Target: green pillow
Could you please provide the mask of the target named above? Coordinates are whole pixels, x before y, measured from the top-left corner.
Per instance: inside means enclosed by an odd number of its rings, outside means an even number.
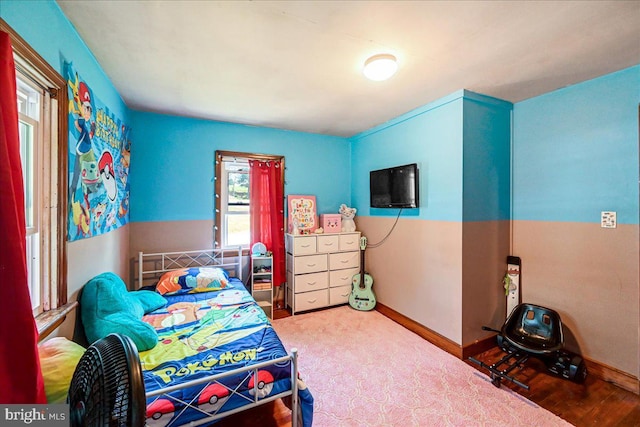
[[[62,337],[55,337],[45,341],[38,346],[41,370],[43,375],[45,391],[48,403],[66,403],[70,383],[76,367],[85,350],[84,348],[74,342]]]
[[[142,307],[145,315],[151,312],[167,305],[167,300],[161,295],[154,291],[142,290],[134,291],[128,293],[130,297],[138,300]]]
[[[145,309],[153,306],[147,302],[144,306],[140,301],[140,297],[133,297],[120,277],[113,273],[103,273],[88,281],[82,292],[80,304],[82,321],[88,342],[92,343],[112,333],[117,333],[129,336],[133,341],[139,351],[145,351],[155,347],[158,341],[158,335],[154,328],[141,320],[145,313]]]

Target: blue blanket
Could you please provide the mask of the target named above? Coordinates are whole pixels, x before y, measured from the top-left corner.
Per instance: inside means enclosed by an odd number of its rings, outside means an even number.
[[[287,353],[265,314],[239,280],[232,279],[226,288],[217,291],[165,296],[168,301],[167,306],[144,316],[143,320],[153,326],[158,333],[159,343],[153,349],[139,353],[147,393],[156,390],[281,357]],[[178,426],[204,417],[203,411],[209,413],[222,413],[245,405],[256,399],[260,400],[291,389],[290,362],[259,369],[256,376],[253,370],[224,378],[220,383],[203,383],[171,392],[169,397],[163,395],[147,398],[147,426]],[[304,426],[311,426],[313,414],[313,397],[306,387],[299,392]]]

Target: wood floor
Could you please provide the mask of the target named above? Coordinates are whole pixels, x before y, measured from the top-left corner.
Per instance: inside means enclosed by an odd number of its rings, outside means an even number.
[[[575,426],[600,426],[607,427],[640,426],[640,396],[589,375],[583,384],[579,384],[548,374],[545,365],[536,359],[530,359],[522,369],[517,369],[511,373],[517,379],[530,387],[529,391],[510,383],[503,382],[501,387],[506,387],[516,392],[529,400],[557,415]],[[505,354],[496,347],[474,357],[488,364],[492,364],[499,360]],[[470,362],[466,362],[483,373],[487,372]]]
[[[579,384],[547,374],[545,365],[535,359],[530,359],[522,369],[516,369],[512,373],[518,380],[530,386],[529,392],[513,384],[502,383],[501,387],[509,388],[531,401],[557,415],[572,424],[579,427],[599,426],[604,427],[613,427],[640,426],[640,396],[589,375],[583,384]],[[258,425],[266,427],[282,427],[291,425],[290,411],[280,400],[224,419],[219,425],[226,427],[252,427]],[[492,364],[501,358],[504,353],[497,347],[475,356],[476,358],[488,364]],[[275,310],[274,319],[285,317],[290,314],[285,310]],[[470,362],[466,363],[476,368],[484,375],[484,370]]]

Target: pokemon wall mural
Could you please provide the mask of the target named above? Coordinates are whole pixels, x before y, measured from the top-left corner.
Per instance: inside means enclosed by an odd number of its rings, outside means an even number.
[[[66,64],[69,95],[69,156],[68,160],[69,174],[68,180],[69,186],[68,197],[69,203],[68,240],[73,241],[98,235],[114,230],[129,222],[129,185],[128,181],[130,152],[129,128],[106,107],[94,94],[89,84],[80,77],[71,64]]]

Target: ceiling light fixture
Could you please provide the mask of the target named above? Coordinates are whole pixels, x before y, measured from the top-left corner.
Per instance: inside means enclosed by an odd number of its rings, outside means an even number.
[[[363,74],[369,79],[375,81],[382,81],[388,79],[396,73],[398,66],[395,56],[390,54],[379,54],[371,57],[366,60],[363,70]]]

